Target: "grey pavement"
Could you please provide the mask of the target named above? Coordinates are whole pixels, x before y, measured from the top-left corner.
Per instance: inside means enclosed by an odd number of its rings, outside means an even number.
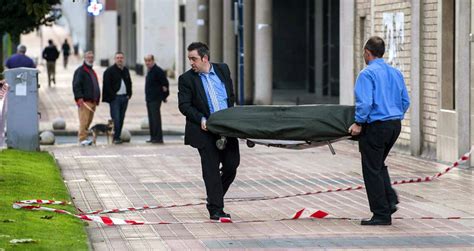
[[[397,185],[400,199],[399,210],[394,216],[403,219],[393,219],[393,226],[361,226],[358,219],[370,217],[365,190],[328,193],[271,200],[243,201],[237,203],[236,199],[273,197],[350,186],[355,186],[363,183],[357,145],[352,142],[346,141],[333,144],[338,155],[332,156],[326,146],[304,150],[288,150],[258,146],[249,149],[241,142],[241,162],[236,179],[226,197],[226,211],[231,214],[233,220],[265,220],[261,222],[222,224],[188,224],[184,222],[209,220],[207,212],[204,205],[110,214],[111,217],[147,221],[172,221],[184,224],[128,226],[105,226],[90,222],[87,229],[92,247],[96,250],[233,249],[253,249],[266,248],[279,250],[292,248],[303,249],[411,249],[472,250],[474,246],[474,207],[473,188],[474,182],[472,170],[456,168],[439,179],[431,182]],[[181,137],[168,138],[163,145],[147,145],[143,143],[134,143],[118,145],[107,145],[103,140],[97,146],[85,147],[67,143],[41,148],[54,154],[76,206],[84,211],[150,205],[166,205],[204,202],[205,191],[201,173],[199,154],[196,150],[184,145]],[[43,82],[40,91],[41,129],[50,129],[52,120],[59,116],[64,117],[68,124],[68,130],[77,130],[77,112],[72,97],[70,84],[72,68],[62,72],[58,63],[58,86],[48,88],[45,83],[45,73],[39,74]],[[446,168],[444,164],[405,155],[395,149],[388,159],[387,163],[393,180],[430,176]],[[139,130],[140,121],[146,116],[143,94],[143,77],[134,76],[134,94],[131,100],[124,128]],[[177,109],[175,82],[172,86],[169,102],[162,107],[164,129],[182,131],[184,127],[184,119]],[[275,219],[287,218],[301,208],[312,208],[327,211],[332,218],[280,221]],[[101,104],[93,123],[105,122],[108,117],[108,104]],[[59,37],[62,33],[53,27],[50,33]],[[28,37],[33,45],[36,37]],[[434,217],[437,219],[421,219],[421,217]],[[458,216],[462,219],[445,219]]]
[[[210,249],[225,248],[250,249],[261,248],[284,249],[292,248],[311,249],[412,249],[424,248],[437,249],[461,249],[472,250],[474,243],[473,177],[472,170],[455,169],[433,182],[395,185],[400,197],[399,211],[393,215],[404,219],[393,219],[393,226],[361,226],[358,219],[370,216],[365,190],[328,193],[272,200],[250,201],[234,201],[238,199],[273,197],[363,184],[357,146],[350,142],[340,142],[334,145],[337,154],[333,157],[326,147],[303,150],[288,150],[263,147],[248,148],[241,143],[241,163],[238,174],[227,195],[225,210],[231,214],[233,220],[265,220],[257,223],[144,225],[140,226],[106,226],[90,223],[87,229],[92,246],[95,250],[111,250]],[[91,210],[160,205],[168,205],[204,202],[205,192],[200,169],[199,153],[188,146],[184,146],[181,140],[174,140],[158,146],[127,144],[117,146],[101,145],[94,147],[82,147],[74,145],[65,145],[43,148],[53,153],[61,169],[62,174],[77,207],[85,211]],[[208,215],[204,205],[109,214],[110,217],[146,221],[162,221],[183,222],[208,220]],[[429,176],[444,169],[446,165],[395,153],[389,157],[388,163],[393,180]],[[329,217],[346,217],[354,219],[304,219],[288,221],[274,221],[278,219],[290,217],[295,212],[303,208],[319,209],[329,213]],[[457,216],[464,218],[453,220],[443,218]],[[439,219],[421,219],[421,217],[434,217]]]

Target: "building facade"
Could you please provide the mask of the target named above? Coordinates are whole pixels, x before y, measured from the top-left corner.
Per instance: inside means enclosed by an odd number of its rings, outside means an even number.
[[[409,91],[412,103],[406,118],[403,122],[403,128],[398,144],[410,150],[413,155],[420,155],[443,161],[454,161],[462,154],[468,151],[474,142],[474,133],[472,120],[474,113],[474,105],[472,101],[473,89],[472,77],[473,73],[473,59],[472,44],[474,1],[470,0],[399,0],[395,1],[373,0],[358,0],[346,10],[354,15],[351,20],[344,20],[340,27],[346,27],[348,33],[353,33],[351,44],[353,45],[353,67],[348,66],[342,69],[348,76],[353,68],[357,74],[364,66],[361,56],[361,49],[366,39],[372,35],[381,36],[386,42],[387,51],[384,57],[389,63],[402,71]],[[348,90],[354,85],[349,82],[341,83],[341,89]],[[349,56],[351,48],[341,46],[341,50]],[[341,30],[341,35],[346,32]],[[350,96],[349,91],[345,96]]]
[[[153,54],[156,61],[162,68],[173,71],[177,66],[178,8],[178,0],[98,0],[94,1],[84,0],[71,3],[67,1],[63,2],[63,9],[70,24],[70,28],[74,41],[78,41],[82,50],[94,50],[97,61],[104,66],[112,64],[115,52],[122,51],[125,55],[126,65],[140,74],[144,74],[144,55]],[[93,3],[101,5],[101,11],[94,15],[88,12],[88,7]]]
[[[238,104],[288,104],[319,103],[354,104],[353,88],[358,72],[365,67],[362,55],[364,42],[372,35],[377,35],[385,39],[387,49],[384,58],[404,74],[412,103],[403,125],[402,133],[397,143],[399,147],[416,156],[422,156],[443,161],[452,161],[469,150],[474,141],[474,86],[472,79],[474,69],[472,44],[474,0],[301,0],[297,1],[275,0],[104,0],[105,10],[101,15],[89,18],[87,38],[94,46],[99,61],[111,61],[116,50],[123,51],[127,59],[127,66],[143,74],[143,56],[152,53],[163,68],[173,70],[178,75],[189,69],[186,46],[195,41],[207,42],[211,50],[211,62],[226,62],[230,67],[236,90]]]
[[[315,0],[292,1],[274,0],[178,0],[184,12],[184,18],[180,19],[178,40],[180,65],[179,73],[188,69],[185,46],[194,40],[208,43],[211,49],[211,61],[225,61],[231,68],[239,104],[279,104],[286,100],[299,100],[303,103],[325,103],[354,104],[353,88],[358,72],[365,67],[362,55],[364,42],[372,35],[377,35],[385,39],[387,49],[384,58],[404,74],[412,103],[403,125],[401,136],[397,142],[398,146],[416,156],[422,156],[443,161],[452,161],[469,150],[474,141],[474,110],[473,59],[472,44],[474,1],[470,0]]]

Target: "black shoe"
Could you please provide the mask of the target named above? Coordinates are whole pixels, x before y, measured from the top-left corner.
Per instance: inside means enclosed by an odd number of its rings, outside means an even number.
[[[163,140],[147,140],[146,143],[157,144],[163,144]]]
[[[390,214],[394,214],[398,209],[397,205],[395,204],[391,204],[390,207]]]
[[[373,217],[370,219],[362,220],[361,223],[361,225],[391,225],[391,219],[378,219]]]
[[[122,144],[123,143],[122,140],[118,139],[114,139],[113,142],[113,144]]]
[[[210,215],[210,219],[213,220],[219,220],[221,218],[231,218],[230,214],[225,213],[224,211],[220,211]]]

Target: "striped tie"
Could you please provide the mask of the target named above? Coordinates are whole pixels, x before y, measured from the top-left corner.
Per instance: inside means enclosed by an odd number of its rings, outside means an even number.
[[[219,111],[220,109],[219,103],[218,101],[216,92],[212,83],[213,83],[210,77],[210,74],[205,74],[205,75],[207,82],[208,86],[208,90],[212,105],[214,109],[212,110],[215,112]]]

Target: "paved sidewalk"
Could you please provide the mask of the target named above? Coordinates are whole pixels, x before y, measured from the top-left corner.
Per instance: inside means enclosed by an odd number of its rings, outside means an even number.
[[[236,179],[226,197],[226,209],[236,221],[263,219],[268,221],[257,223],[151,225],[142,226],[103,226],[92,222],[87,228],[93,248],[97,250],[132,250],[242,248],[273,248],[278,249],[297,248],[314,249],[318,248],[397,249],[403,248],[458,249],[472,250],[474,243],[473,177],[472,170],[455,169],[440,179],[432,182],[400,185],[396,186],[400,197],[399,211],[394,215],[405,219],[393,219],[393,226],[361,226],[358,220],[331,219],[284,221],[272,221],[276,219],[289,217],[301,208],[312,208],[326,211],[333,217],[348,217],[355,218],[370,217],[365,190],[329,193],[265,201],[243,202],[232,202],[232,199],[249,198],[260,198],[316,191],[323,189],[353,186],[363,183],[357,146],[349,142],[341,142],[334,145],[337,155],[333,157],[326,147],[298,151],[270,148],[259,146],[251,149],[241,144],[241,162]],[[159,146],[131,145],[87,147],[71,146],[60,146],[45,148],[54,153],[77,207],[86,210],[121,208],[148,205],[167,205],[203,202],[205,197],[198,152],[178,141]],[[204,206],[185,207],[110,214],[111,217],[146,221],[208,221],[208,214]],[[388,162],[393,180],[430,176],[446,167],[442,164],[393,153]],[[423,217],[445,218],[453,216],[470,217],[470,219],[419,219]]]

